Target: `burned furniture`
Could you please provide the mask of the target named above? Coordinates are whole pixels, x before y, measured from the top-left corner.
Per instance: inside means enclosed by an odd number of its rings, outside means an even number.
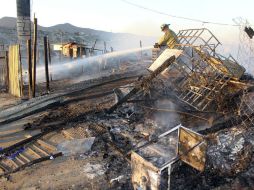
[[[156,138],[143,144],[139,147],[134,150],[131,155],[132,177],[132,183],[135,190],[140,189],[148,189],[155,190],[170,189],[170,174],[172,169],[177,161],[181,160],[199,171],[203,171],[205,166],[206,143],[203,136],[191,130],[186,128],[181,125],[179,125],[162,134]]]

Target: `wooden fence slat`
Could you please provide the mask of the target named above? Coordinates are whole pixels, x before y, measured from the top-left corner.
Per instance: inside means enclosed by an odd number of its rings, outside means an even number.
[[[15,96],[20,97],[22,96],[22,71],[20,59],[20,49],[19,45],[13,45],[9,47],[9,93]]]

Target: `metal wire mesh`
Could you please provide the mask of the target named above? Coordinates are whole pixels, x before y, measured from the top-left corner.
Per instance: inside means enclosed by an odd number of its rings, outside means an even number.
[[[227,85],[232,78],[239,78],[245,71],[231,56],[227,58],[217,53],[216,49],[220,44],[219,40],[207,29],[203,28],[201,29],[180,30],[178,34],[178,41],[177,48],[182,50],[185,52],[169,67],[169,72],[173,72],[177,73],[175,79],[171,81],[174,88],[179,99],[193,108],[197,110],[204,111],[208,109],[212,104],[212,102],[219,104],[222,99],[222,91]]]
[[[247,127],[252,126],[254,126],[254,92],[249,92],[245,91],[242,96],[241,99],[238,112],[239,117],[242,119],[242,124]]]

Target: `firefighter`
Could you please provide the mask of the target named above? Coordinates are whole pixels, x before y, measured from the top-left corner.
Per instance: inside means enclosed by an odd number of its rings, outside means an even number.
[[[175,44],[177,44],[178,40],[176,35],[175,32],[170,29],[169,30],[169,25],[171,24],[162,24],[161,29],[163,33],[164,31],[164,36],[161,37],[159,41],[159,42],[154,45],[155,48],[160,48],[162,49],[171,48],[171,49],[175,47]]]

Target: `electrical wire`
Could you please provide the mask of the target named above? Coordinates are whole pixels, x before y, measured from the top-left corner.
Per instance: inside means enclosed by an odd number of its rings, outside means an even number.
[[[198,22],[204,24],[210,24],[224,26],[238,26],[238,27],[241,25],[234,24],[222,23],[218,22],[204,21],[206,20],[197,19],[186,17],[173,15],[163,12],[150,8],[134,3],[130,2],[126,0],[120,0],[125,3],[136,7],[141,9],[156,13],[162,15],[171,17],[179,19],[187,20],[189,21]]]

